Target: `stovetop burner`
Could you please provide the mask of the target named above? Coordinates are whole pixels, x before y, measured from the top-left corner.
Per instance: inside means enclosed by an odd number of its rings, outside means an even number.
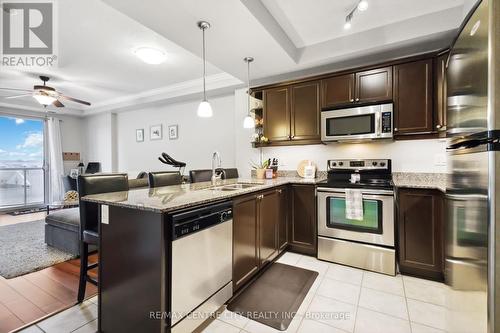
[[[339,188],[358,188],[381,189],[392,190],[394,186],[392,178],[391,160],[387,159],[377,160],[369,159],[371,160],[328,160],[328,179],[320,183],[320,186],[324,187]],[[351,181],[352,178],[358,178],[356,182]]]

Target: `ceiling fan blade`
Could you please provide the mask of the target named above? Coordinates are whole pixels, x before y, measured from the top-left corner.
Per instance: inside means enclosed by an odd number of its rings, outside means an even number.
[[[85,101],[74,98],[68,96],[60,95],[59,97],[66,100],[82,104],[90,106],[92,104],[89,102]]]
[[[63,104],[58,100],[55,101],[51,104],[57,107],[64,107],[64,104]]]
[[[32,96],[31,92],[30,94],[26,94],[11,96],[3,97],[6,99],[13,99],[25,97]]]
[[[28,92],[32,92],[32,90],[23,89],[7,88],[0,87],[0,90],[9,91],[13,91]]]

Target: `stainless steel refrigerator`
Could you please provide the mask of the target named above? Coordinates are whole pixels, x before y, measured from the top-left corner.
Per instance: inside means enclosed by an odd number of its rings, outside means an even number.
[[[499,311],[496,307],[499,289],[500,249],[500,237],[500,142],[500,0],[482,0],[476,6],[462,26],[460,34],[454,43],[447,64],[447,143],[449,176],[446,193],[446,211],[447,215],[445,257],[445,280],[447,285],[446,320],[449,332],[487,333],[500,332]]]

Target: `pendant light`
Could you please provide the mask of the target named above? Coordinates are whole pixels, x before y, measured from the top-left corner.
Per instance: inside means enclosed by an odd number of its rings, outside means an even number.
[[[253,118],[250,113],[250,63],[254,61],[254,57],[246,57],[243,59],[247,64],[247,114],[244,119],[243,123],[243,127],[248,129],[255,128],[255,122]]]
[[[203,58],[203,99],[199,105],[197,111],[197,116],[204,118],[208,118],[213,116],[213,111],[206,97],[206,67],[205,44],[205,30],[210,28],[210,24],[205,21],[201,21],[196,25],[202,30],[203,40],[202,54]]]

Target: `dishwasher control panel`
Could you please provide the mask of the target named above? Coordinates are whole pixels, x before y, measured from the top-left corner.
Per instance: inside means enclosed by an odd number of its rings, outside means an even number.
[[[233,215],[231,202],[227,203],[217,204],[209,206],[186,211],[172,215],[172,226],[173,224],[172,241],[188,235],[208,228],[212,226],[232,220]]]

